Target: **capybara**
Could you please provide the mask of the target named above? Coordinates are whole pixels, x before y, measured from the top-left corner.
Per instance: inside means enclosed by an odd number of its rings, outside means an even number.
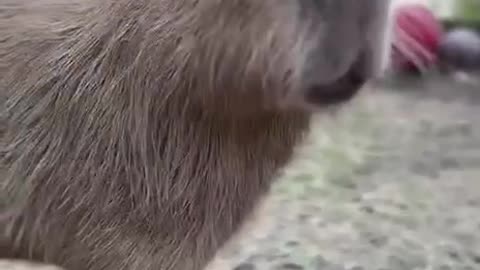
[[[50,263],[72,270],[115,270],[124,269],[153,270],[201,270],[240,226],[291,158],[295,149],[309,129],[310,116],[323,108],[344,103],[382,68],[389,7],[388,0],[33,0],[0,0],[0,99],[1,103],[0,226],[0,258],[17,258]]]

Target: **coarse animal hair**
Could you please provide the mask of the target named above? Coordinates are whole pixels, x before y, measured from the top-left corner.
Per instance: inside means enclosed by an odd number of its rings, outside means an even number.
[[[154,269],[201,270],[240,226],[291,158],[297,145],[308,131],[312,108],[321,108],[350,98],[365,80],[377,71],[382,53],[384,26],[389,1],[383,0],[297,0],[0,0],[0,182],[0,258],[20,258],[51,263],[73,270]],[[355,78],[352,83],[339,78]],[[316,97],[311,101],[307,92]]]

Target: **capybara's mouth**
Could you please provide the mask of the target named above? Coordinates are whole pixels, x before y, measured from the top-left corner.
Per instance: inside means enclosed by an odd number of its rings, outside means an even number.
[[[305,97],[307,102],[317,106],[321,106],[336,105],[348,101],[363,87],[367,80],[367,78],[364,74],[362,65],[355,64],[342,76],[329,84],[313,85],[308,88]]]

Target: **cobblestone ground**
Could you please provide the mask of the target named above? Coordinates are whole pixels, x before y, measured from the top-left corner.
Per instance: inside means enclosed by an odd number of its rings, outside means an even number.
[[[317,120],[311,138],[299,152],[296,160],[287,170],[253,220],[237,238],[223,250],[212,264],[209,270],[416,270],[480,270],[480,83],[472,82],[461,84],[446,78],[431,78],[421,81],[404,79],[376,84],[354,101],[352,105]],[[27,269],[32,268],[5,264],[0,264],[0,270]]]

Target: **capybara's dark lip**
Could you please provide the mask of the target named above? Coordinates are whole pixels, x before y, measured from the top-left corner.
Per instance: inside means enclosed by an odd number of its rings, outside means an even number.
[[[364,85],[367,81],[365,77],[359,74],[353,69],[337,80],[331,83],[323,85],[312,85],[307,89],[305,98],[307,102],[317,106],[321,106],[336,105],[348,101],[354,97]]]

